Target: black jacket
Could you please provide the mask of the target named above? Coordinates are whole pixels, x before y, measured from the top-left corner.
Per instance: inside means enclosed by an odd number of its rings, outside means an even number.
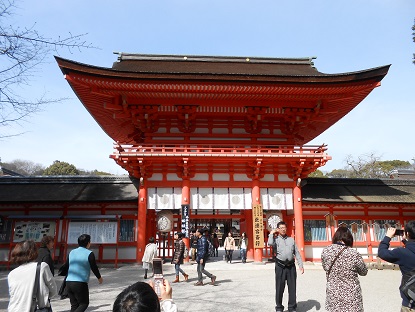
[[[408,240],[406,244],[405,243],[405,248],[401,247],[395,248],[393,250],[389,250],[391,238],[386,236],[379,245],[378,252],[378,256],[385,261],[399,265],[401,272],[403,276],[401,283],[402,284],[404,280],[404,276],[408,274],[411,271],[415,269],[415,240]],[[410,305],[408,298],[401,292],[402,302],[403,306],[409,307]]]
[[[46,247],[40,247],[38,250],[38,255],[37,262],[44,262],[48,264],[52,274],[54,277],[54,265],[53,260],[51,256],[50,250]]]

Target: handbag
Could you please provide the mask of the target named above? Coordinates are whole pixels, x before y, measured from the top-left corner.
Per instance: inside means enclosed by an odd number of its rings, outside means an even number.
[[[347,249],[349,247],[345,246],[336,256],[330,266],[329,270],[327,272],[327,280],[328,280],[331,270],[334,264],[343,251]]]
[[[40,282],[40,272],[41,262],[37,263],[35,279],[32,301],[33,301],[35,307],[34,311],[37,312],[52,312],[52,308],[49,300],[49,306],[41,308],[39,306],[37,300],[37,296],[39,288]]]

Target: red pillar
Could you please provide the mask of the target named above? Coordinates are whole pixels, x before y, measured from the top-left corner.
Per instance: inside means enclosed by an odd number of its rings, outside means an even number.
[[[294,212],[295,236],[295,240],[302,258],[305,262],[304,235],[303,219],[302,210],[302,197],[301,190],[299,186],[295,186],[293,190],[294,208]]]
[[[252,195],[252,205],[255,205],[260,204],[260,194],[259,181],[256,179],[253,180]],[[254,251],[254,262],[262,262],[263,252],[263,248],[254,248],[253,253]],[[250,233],[251,232],[254,236],[253,232],[254,232],[253,224],[252,224]],[[251,221],[252,219],[252,208],[251,210]],[[253,243],[253,238],[252,241]]]
[[[246,230],[245,230],[248,236],[247,259],[250,260],[254,260],[254,254],[253,241],[254,243],[253,236],[253,226],[252,209],[246,209],[245,211],[244,209],[245,220],[245,224]]]
[[[147,193],[146,188],[140,186],[138,197],[138,225],[137,238],[136,261],[140,263],[144,254],[144,250],[146,245],[146,229],[147,213],[146,215]]]
[[[188,179],[183,179],[182,190],[182,205],[189,205],[189,221],[190,219],[190,215],[191,211],[190,206],[190,180]],[[190,242],[189,237],[185,237],[187,238],[183,238],[183,240],[189,251],[190,249]],[[189,261],[189,257],[188,255],[185,259],[184,257],[184,263],[190,262]],[[189,229],[186,230],[189,231]]]

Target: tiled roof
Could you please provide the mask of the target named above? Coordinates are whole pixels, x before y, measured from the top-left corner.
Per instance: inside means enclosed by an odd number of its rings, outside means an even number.
[[[86,177],[80,176],[60,176],[56,177],[29,177],[25,178],[17,177],[4,177],[0,178],[0,202],[79,202],[122,201],[136,201],[138,196],[137,190],[133,184],[129,177],[103,176],[90,176]]]
[[[303,202],[323,202],[346,203],[415,203],[415,180],[377,179],[340,179],[318,178],[309,178],[302,190]]]
[[[137,201],[138,195],[135,181],[126,176],[102,176],[98,177],[92,176],[61,176],[57,177],[0,177],[0,202],[89,202],[112,201]],[[303,202],[363,203],[415,203],[415,180],[373,179],[340,179],[318,178],[308,178],[302,189]]]
[[[225,57],[203,56],[155,55],[132,54],[126,53],[119,53],[118,61],[114,63],[112,69],[119,71],[147,73],[168,73],[173,74],[177,73],[186,74],[195,74],[202,75],[206,74],[223,75],[258,75],[315,76],[324,75],[316,70],[312,61],[313,58],[270,58],[248,57]]]

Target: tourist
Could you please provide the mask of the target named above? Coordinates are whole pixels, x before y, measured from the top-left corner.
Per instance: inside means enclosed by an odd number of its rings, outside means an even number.
[[[173,283],[175,283],[179,282],[179,272],[180,274],[181,272],[184,277],[185,281],[188,281],[188,275],[181,269],[180,265],[183,264],[184,254],[185,248],[185,244],[182,239],[183,237],[183,233],[175,233],[174,237],[175,239],[175,249],[173,257],[172,262],[175,266],[176,277]]]
[[[246,263],[247,251],[248,243],[248,239],[245,232],[243,232],[239,241],[239,246],[242,263]]]
[[[91,244],[91,237],[87,234],[81,234],[78,239],[78,245],[79,247],[71,251],[64,266],[68,267],[68,273],[66,279],[66,284],[69,300],[70,298],[71,312],[82,312],[86,310],[89,305],[89,291],[88,284],[90,276],[91,269],[100,284],[104,283],[96,263],[94,253],[89,249]]]
[[[235,240],[232,235],[232,232],[229,232],[228,235],[224,241],[225,257],[227,263],[232,263],[232,258],[233,252],[235,249]]]
[[[156,243],[155,245],[155,240],[154,236],[149,238],[149,243],[146,245],[143,257],[142,258],[143,267],[145,272],[144,275],[144,279],[148,279],[148,270],[152,267],[153,259],[156,257],[158,249]]]
[[[379,245],[378,252],[378,257],[391,263],[398,264],[402,274],[401,286],[405,283],[414,272],[410,272],[415,269],[415,221],[408,221],[404,227],[403,236],[403,242],[405,243],[405,247],[400,247],[389,250],[391,240],[396,234],[396,229],[390,226],[387,230],[386,235]],[[415,303],[411,302],[401,290],[400,293],[402,300],[402,304],[401,311],[404,312],[415,311]]]
[[[333,237],[331,245],[324,248],[321,255],[322,264],[323,268],[326,272],[326,294],[325,309],[330,312],[344,312],[342,311],[358,312],[363,311],[363,302],[362,293],[358,276],[359,275],[363,276],[367,275],[368,270],[361,255],[357,251],[353,249],[353,238],[352,234],[347,227],[342,226],[338,228]]]
[[[287,226],[285,222],[281,221],[277,225],[277,229],[271,231],[268,238],[268,245],[272,246],[276,254],[275,271],[276,293],[276,311],[280,312],[284,311],[284,307],[282,304],[283,295],[286,282],[288,286],[288,312],[295,312],[297,307],[296,294],[296,287],[297,273],[295,263],[296,258],[301,274],[304,274],[303,262],[294,239],[290,237],[286,234]],[[274,238],[274,233],[278,233],[278,237]]]
[[[195,231],[192,231],[190,237],[191,256],[191,259],[194,263],[196,260],[197,248],[197,244],[198,238],[195,233]]]
[[[160,288],[161,298],[159,298],[154,290],[154,285],[151,280],[149,284],[142,282],[138,282],[126,288],[117,296],[113,305],[113,312],[178,312],[177,307],[172,298],[172,289],[168,281],[164,279],[164,285]]]
[[[51,250],[53,249],[54,245],[54,238],[51,236],[44,236],[41,241],[40,248],[38,249],[38,253],[37,262],[43,262],[47,263],[50,269],[53,276],[54,276],[54,263],[51,254]]]
[[[214,248],[214,257],[218,257],[219,240],[217,234],[215,233],[214,232],[212,240],[212,244]]]
[[[37,302],[33,302],[32,298],[34,289],[37,266],[36,260],[38,256],[37,246],[33,240],[27,240],[16,244],[11,253],[11,263],[19,265],[18,267],[12,270],[7,277],[10,299],[8,307],[8,312],[31,312],[35,310],[35,303],[39,308],[50,307],[50,303],[49,299],[57,294],[57,287],[47,263],[42,261],[40,264],[40,269],[39,282],[37,294]]]
[[[203,274],[207,275],[211,280],[211,284],[215,286],[216,276],[205,270],[205,268],[206,262],[209,257],[208,250],[208,244],[207,239],[206,237],[202,235],[202,230],[197,229],[196,234],[197,238],[198,236],[197,247],[197,254],[196,258],[197,266],[198,278],[198,282],[193,285],[198,286],[203,286]]]

